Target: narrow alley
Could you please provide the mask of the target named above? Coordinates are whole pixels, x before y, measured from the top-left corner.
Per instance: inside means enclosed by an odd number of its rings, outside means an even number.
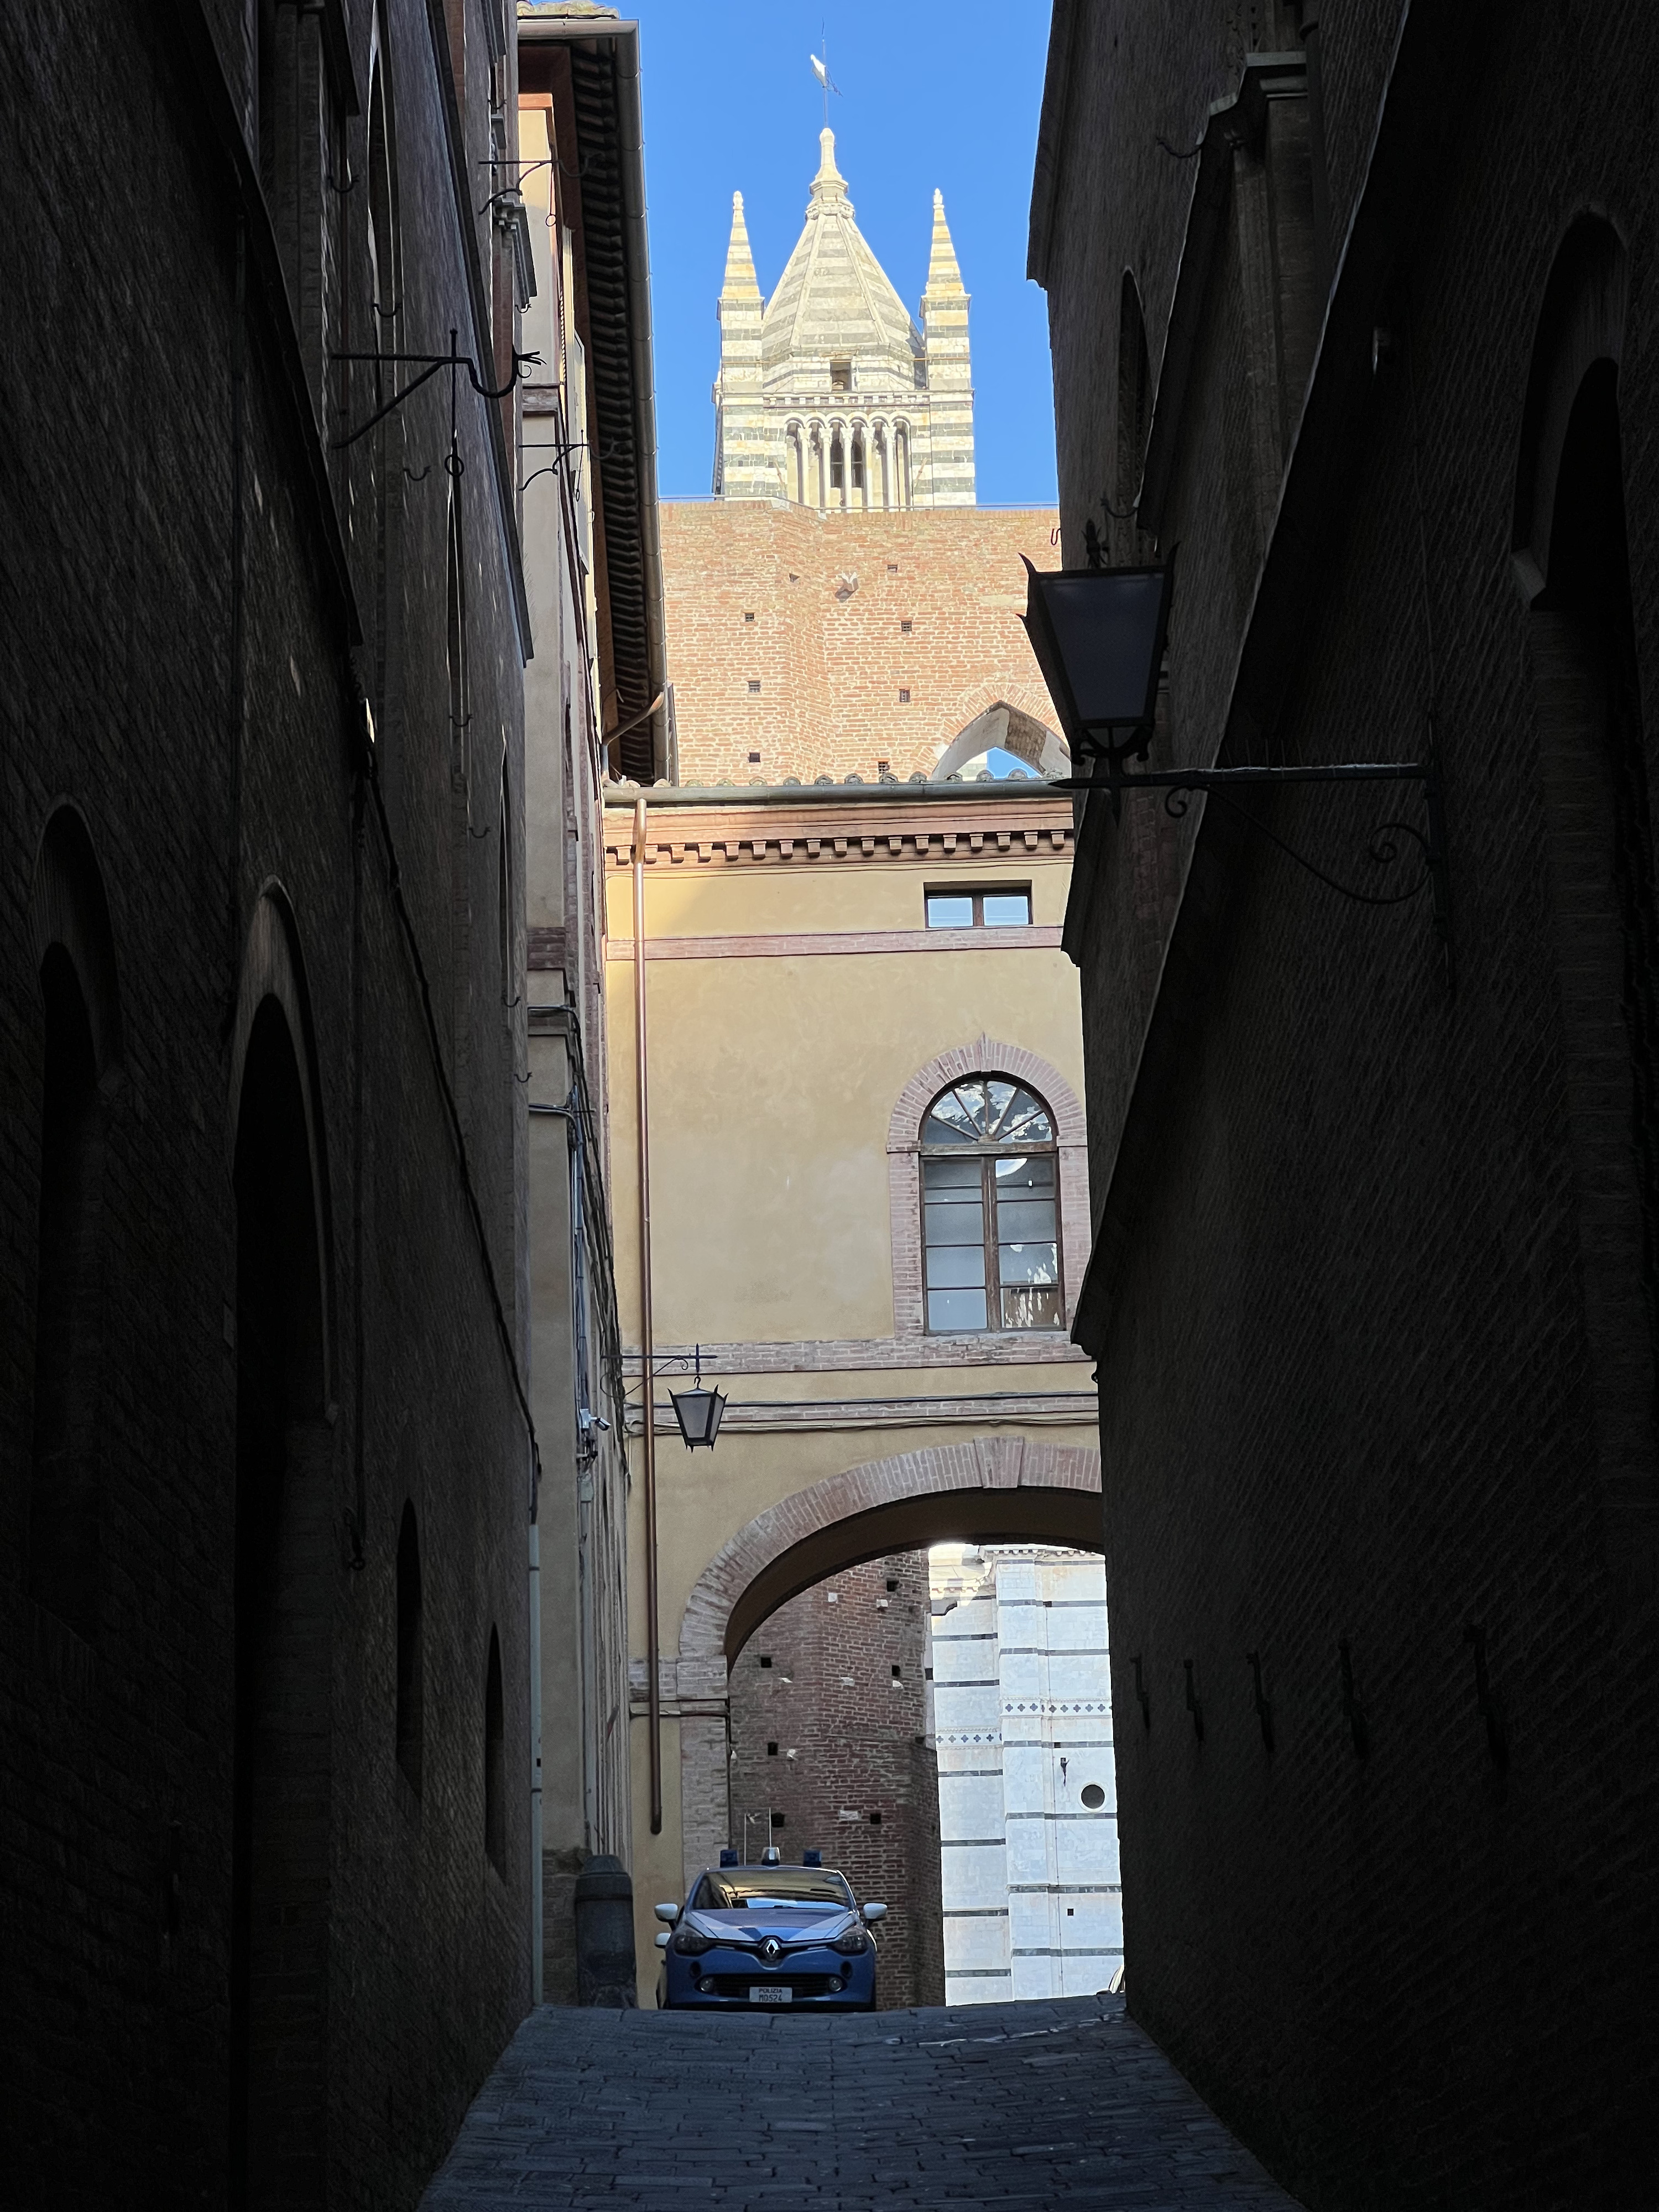
[[[839,2212],[917,2203],[969,2212],[980,2206],[1113,2205],[1154,2212],[1285,2212],[1293,2206],[1126,2014],[1121,1996],[1096,1997],[813,2019],[538,2008],[523,2025],[471,2111],[455,2147],[422,2201],[427,2212],[490,2212],[490,2207],[643,2206],[673,2200],[730,2209],[812,2206]]]

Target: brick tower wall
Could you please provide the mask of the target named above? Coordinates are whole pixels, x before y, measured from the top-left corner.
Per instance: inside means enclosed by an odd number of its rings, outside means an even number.
[[[890,1907],[881,1927],[878,2002],[883,2009],[944,2002],[937,1765],[926,1734],[926,1644],[929,1612],[926,1554],[911,1553],[875,1560],[835,1576],[788,1602],[759,1628],[733,1664],[731,1696],[732,1841],[744,1846],[745,1813],[750,1856],[771,1840],[791,1862],[814,1846],[848,1876],[860,1903],[878,1899]]]
[[[1022,554],[1039,567],[1058,567],[1054,509],[946,508],[894,514],[832,513],[753,501],[668,502],[661,511],[668,639],[682,784],[878,777],[884,761],[896,777],[931,774],[945,747],[986,708],[1004,701],[1055,732],[1059,725],[1019,618],[1028,596]]]

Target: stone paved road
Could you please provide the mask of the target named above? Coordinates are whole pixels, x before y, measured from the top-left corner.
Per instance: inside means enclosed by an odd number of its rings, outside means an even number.
[[[705,2206],[735,2212],[887,2212],[890,2207],[973,2209],[1093,2205],[1139,2212],[1295,2212],[1294,2203],[1241,2148],[1145,2034],[1126,2019],[1121,1998],[1095,1998],[814,2018],[540,2008],[526,2021],[474,2105],[449,2159],[423,2199],[425,2212],[493,2212],[493,2208]]]

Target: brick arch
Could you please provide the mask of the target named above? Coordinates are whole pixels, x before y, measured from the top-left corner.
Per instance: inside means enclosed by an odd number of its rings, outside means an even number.
[[[848,1469],[781,1500],[740,1528],[707,1565],[688,1598],[681,1629],[675,1684],[681,1709],[682,1861],[688,1885],[729,1837],[727,1709],[729,1661],[771,1612],[825,1576],[872,1557],[955,1538],[1056,1542],[1079,1549],[1103,1549],[1100,1457],[1097,1450],[1000,1434],[919,1449]]]
[[[1000,1073],[1027,1085],[1042,1097],[1054,1115],[1058,1154],[1063,1278],[1068,1323],[1074,1315],[1089,1253],[1090,1229],[1086,1127],[1082,1103],[1058,1068],[1027,1049],[981,1036],[975,1043],[951,1048],[918,1070],[901,1092],[890,1121],[887,1142],[890,1187],[890,1216],[896,1336],[914,1338],[925,1334],[921,1269],[919,1158],[921,1121],[928,1105],[948,1085],[970,1074]]]
[[[999,706],[1008,707],[1053,735],[1060,750],[1066,751],[1064,738],[1058,734],[1059,716],[1040,678],[1034,671],[1029,679],[1011,681],[1006,674],[981,681],[962,690],[940,713],[933,741],[936,751],[941,757],[963,732],[989,710]]]

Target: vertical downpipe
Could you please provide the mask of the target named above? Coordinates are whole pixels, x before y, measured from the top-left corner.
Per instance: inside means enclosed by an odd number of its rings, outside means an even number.
[[[531,1474],[532,1510],[528,1527],[529,1656],[531,1762],[531,1834],[532,2002],[538,2005],[544,2000],[544,1863],[541,1651],[538,1525],[534,1505],[537,1492],[533,1455]]]
[[[654,1444],[653,1348],[648,1121],[645,869],[647,801],[642,793],[635,805],[633,860],[633,917],[642,1396],[642,1450],[647,1629],[647,1717],[651,1834],[660,1834],[663,1824],[663,1786],[661,1758],[656,1460]]]

